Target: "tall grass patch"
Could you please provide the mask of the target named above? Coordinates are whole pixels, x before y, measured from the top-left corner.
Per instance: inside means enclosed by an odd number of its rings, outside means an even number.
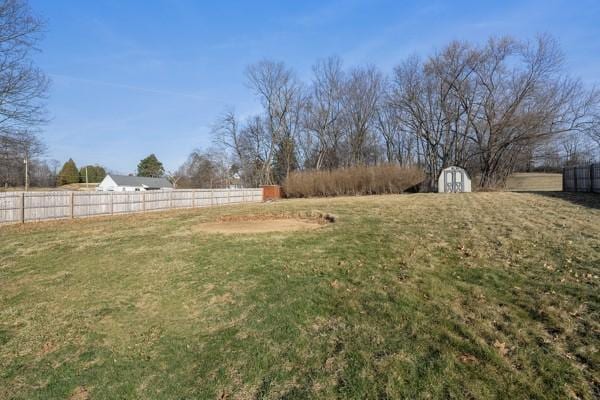
[[[391,164],[385,164],[376,166],[360,166],[336,169],[327,171],[323,170],[315,170],[296,172],[291,173],[284,183],[285,192],[288,197],[324,197],[348,195],[360,195],[383,194],[402,193],[422,182],[425,178],[423,171],[416,167],[407,167]]]

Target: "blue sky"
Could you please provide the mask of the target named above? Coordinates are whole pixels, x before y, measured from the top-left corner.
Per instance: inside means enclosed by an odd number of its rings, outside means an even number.
[[[31,0],[32,8],[48,21],[46,35],[35,58],[37,63],[53,79],[47,106],[52,120],[44,128],[43,137],[48,146],[47,157],[64,161],[71,156],[79,165],[97,163],[119,172],[134,173],[138,160],[154,152],[169,170],[176,170],[193,148],[208,148],[211,144],[210,127],[225,107],[233,106],[239,115],[249,115],[258,110],[258,104],[245,85],[244,70],[247,65],[265,58],[283,61],[296,70],[300,78],[310,80],[310,66],[315,60],[332,55],[339,55],[347,66],[371,62],[387,73],[406,56],[417,54],[425,56],[454,38],[479,42],[491,35],[511,35],[521,38],[532,38],[538,33],[550,33],[559,40],[564,50],[568,71],[590,85],[600,83],[600,0],[544,1],[366,1],[287,1],[97,0]]]

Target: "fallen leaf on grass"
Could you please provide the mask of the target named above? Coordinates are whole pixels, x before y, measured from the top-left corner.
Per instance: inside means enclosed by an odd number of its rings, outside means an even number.
[[[494,347],[499,351],[502,356],[506,356],[509,352],[510,351],[505,342],[501,342],[497,340],[494,343]]]
[[[457,247],[459,251],[460,250],[465,257],[470,257],[471,253],[470,252],[466,247],[464,244],[461,244]]]
[[[325,363],[324,367],[326,371],[332,371],[334,366],[335,360],[335,358],[333,357],[329,357],[325,362]]]
[[[39,351],[39,355],[43,356],[56,350],[58,346],[53,342],[51,341],[44,343],[40,352]]]
[[[477,358],[474,356],[470,354],[463,354],[458,357],[461,362],[466,364],[475,363],[477,362]]]
[[[68,398],[71,400],[86,400],[90,398],[88,390],[84,387],[82,386],[78,386],[72,393],[70,397]]]

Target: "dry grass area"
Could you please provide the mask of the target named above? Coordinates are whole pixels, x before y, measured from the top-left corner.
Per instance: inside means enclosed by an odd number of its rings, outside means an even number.
[[[506,190],[515,191],[562,191],[562,174],[558,173],[513,173],[507,180],[505,184]]]
[[[328,222],[322,219],[312,218],[303,218],[288,216],[266,215],[268,216],[258,216],[235,218],[222,218],[217,221],[202,223],[196,226],[197,230],[202,232],[232,234],[246,234],[276,232],[286,232],[321,228]]]
[[[28,188],[28,191],[38,192],[57,191],[95,191],[99,183],[74,183],[55,187],[38,187],[34,186]],[[0,187],[0,192],[20,192],[26,189],[23,187],[10,187],[6,188],[4,187]]]
[[[598,398],[600,393],[600,196],[588,194],[472,193],[468,194],[416,194],[284,201],[272,203],[0,227],[0,398],[30,399],[199,398],[215,399],[381,398],[523,398]],[[196,228],[204,223],[251,222],[335,213],[337,222],[313,229],[248,234],[204,232]]]
[[[74,191],[95,191],[99,183],[73,183],[71,184],[63,185],[55,189],[61,190]]]

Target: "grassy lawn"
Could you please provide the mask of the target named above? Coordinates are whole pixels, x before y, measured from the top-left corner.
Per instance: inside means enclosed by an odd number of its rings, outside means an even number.
[[[0,398],[28,399],[205,398],[211,399],[376,398],[599,398],[600,387],[600,195],[544,195],[525,193],[475,193],[458,195],[430,194],[303,200],[131,216],[0,227]],[[319,229],[296,232],[221,235],[198,231],[197,226],[225,215],[299,213],[315,210],[336,214],[338,221]]]

